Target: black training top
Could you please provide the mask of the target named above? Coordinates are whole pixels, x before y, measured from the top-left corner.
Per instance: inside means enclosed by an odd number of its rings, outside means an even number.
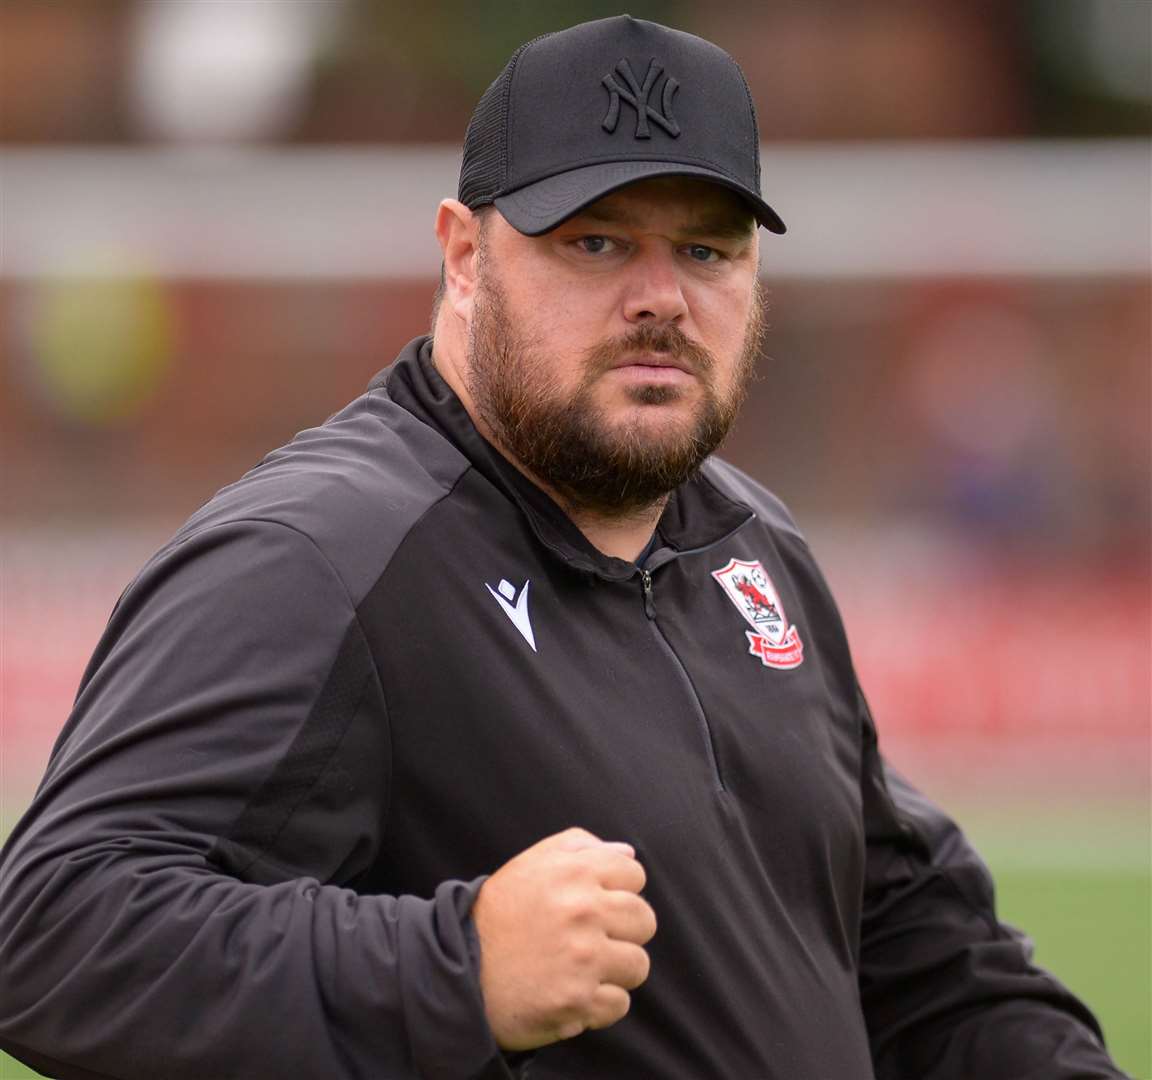
[[[948,818],[882,765],[836,608],[804,541],[778,500],[718,459],[673,494],[642,567],[599,554],[560,510],[479,436],[460,403],[432,367],[428,340],[414,340],[363,396],[321,426],[302,433],[198,511],[125,590],[92,660],[37,797],[5,848],[0,891],[0,1046],[54,1076],[191,1080],[238,1078],[719,1078],[726,1080],[1001,1080],[1115,1078],[1088,1010],[1029,961],[1026,940],[996,921],[988,873]],[[484,875],[544,836],[573,825],[635,844],[660,927],[649,947],[652,971],[624,1021],[512,1061],[500,1055],[485,1021],[470,907]]]

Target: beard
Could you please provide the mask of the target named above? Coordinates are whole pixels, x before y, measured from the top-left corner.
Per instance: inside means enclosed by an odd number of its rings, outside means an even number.
[[[550,354],[514,323],[501,288],[490,271],[484,276],[475,302],[468,344],[467,388],[479,414],[502,449],[531,474],[554,491],[567,511],[611,518],[632,516],[653,506],[694,475],[707,457],[721,444],[740,409],[753,376],[764,333],[763,298],[757,283],[752,309],[729,389],[721,395],[715,385],[717,363],[713,355],[673,325],[655,326],[643,323],[586,351],[583,378],[574,392],[565,391],[555,374]],[[643,413],[673,404],[686,395],[682,387],[663,384],[634,385],[626,390],[633,406],[624,417],[614,420],[594,400],[597,382],[623,359],[636,352],[665,354],[695,375],[700,398],[691,414],[663,418],[664,423],[653,423]]]

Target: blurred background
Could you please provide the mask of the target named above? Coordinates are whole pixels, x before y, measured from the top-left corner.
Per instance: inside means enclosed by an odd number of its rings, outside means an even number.
[[[790,503],[836,590],[888,756],[965,824],[997,874],[1001,913],[1035,937],[1038,956],[1096,1009],[1119,1061],[1136,1076],[1151,1076],[1150,791],[1152,705],[1152,226],[1152,5],[1145,0],[822,0],[705,4],[644,0],[628,10],[711,38],[734,54],[745,70],[760,114],[765,195],[790,225],[786,237],[764,236],[764,278],[773,311],[761,378],[726,452]],[[0,532],[3,606],[0,627],[0,836],[26,806],[112,604],[146,557],[201,503],[276,446],[337,410],[426,325],[440,262],[431,227],[438,199],[454,193],[462,136],[475,101],[517,45],[542,32],[620,11],[594,0],[1,0],[0,5]],[[0,1056],[0,1077],[28,1075]]]

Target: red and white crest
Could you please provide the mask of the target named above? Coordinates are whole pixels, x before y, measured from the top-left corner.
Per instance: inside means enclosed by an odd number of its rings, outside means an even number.
[[[725,591],[729,598],[756,632],[746,631],[750,653],[760,658],[764,665],[781,669],[795,668],[803,661],[803,646],[795,626],[789,623],[778,594],[771,580],[758,560],[753,562],[732,559],[722,568],[711,573]]]

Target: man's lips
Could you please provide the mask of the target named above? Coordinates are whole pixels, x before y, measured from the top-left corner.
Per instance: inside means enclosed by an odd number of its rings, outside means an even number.
[[[668,379],[675,378],[677,373],[684,375],[695,376],[695,371],[688,361],[669,353],[644,353],[624,356],[612,364],[612,370],[620,371],[639,376],[652,376],[658,379]]]

